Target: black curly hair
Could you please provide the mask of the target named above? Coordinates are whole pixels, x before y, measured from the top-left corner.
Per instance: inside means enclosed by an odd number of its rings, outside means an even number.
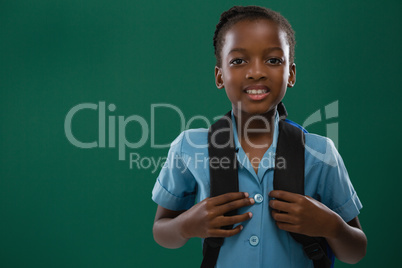
[[[286,33],[286,37],[289,47],[289,57],[290,63],[294,63],[295,47],[296,42],[295,39],[295,33],[287,19],[277,12],[264,7],[256,6],[234,6],[221,14],[220,19],[216,27],[213,39],[214,50],[216,59],[216,65],[221,68],[221,52],[224,42],[224,35],[230,28],[232,26],[238,22],[244,20],[250,20],[267,19],[274,22]]]

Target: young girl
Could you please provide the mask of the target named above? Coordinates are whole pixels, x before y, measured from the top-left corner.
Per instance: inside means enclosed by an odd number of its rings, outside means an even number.
[[[327,138],[313,134],[305,133],[305,165],[305,196],[281,190],[273,190],[274,158],[279,132],[278,123],[280,119],[277,108],[284,96],[288,87],[293,87],[296,80],[296,66],[294,62],[294,33],[288,21],[278,13],[265,8],[254,6],[242,7],[236,6],[222,14],[213,37],[216,57],[215,76],[216,86],[225,91],[232,104],[233,135],[237,153],[239,191],[210,198],[210,168],[208,164],[208,129],[186,130],[172,143],[166,164],[159,174],[153,190],[153,199],[158,205],[153,230],[155,241],[166,248],[181,248],[191,237],[226,237],[218,253],[216,267],[313,267],[313,262],[306,254],[302,246],[291,237],[289,232],[324,238],[338,259],[348,263],[355,263],[365,256],[367,241],[357,217],[362,206],[350,181],[345,166],[333,143]],[[227,217],[226,213],[237,208],[237,215]],[[229,225],[235,225],[229,229],[220,228]]]

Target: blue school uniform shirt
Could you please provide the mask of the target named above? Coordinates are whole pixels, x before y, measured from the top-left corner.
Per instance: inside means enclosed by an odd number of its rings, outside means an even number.
[[[273,178],[278,131],[279,114],[276,114],[273,141],[261,160],[256,174],[237,137],[236,122],[232,112],[233,130],[238,162],[239,191],[246,192],[257,201],[254,205],[238,209],[238,213],[252,212],[253,216],[250,220],[240,223],[245,227],[239,234],[225,239],[220,251],[216,268],[235,267],[313,267],[312,261],[304,254],[301,244],[297,243],[287,232],[279,229],[276,225],[270,213],[268,193],[273,190]],[[152,198],[158,205],[171,210],[186,210],[209,196],[210,192],[207,129],[194,129],[182,132],[172,143],[168,154],[167,160],[158,177],[152,192]],[[362,205],[351,183],[342,159],[331,140],[315,134],[305,133],[305,194],[312,197],[321,202],[340,215],[346,223],[358,215]]]

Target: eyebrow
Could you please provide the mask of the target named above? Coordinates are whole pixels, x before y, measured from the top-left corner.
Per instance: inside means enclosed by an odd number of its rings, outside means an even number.
[[[268,48],[263,51],[267,53],[268,52],[269,52],[277,50],[279,50],[283,52],[283,49],[280,47],[270,47],[272,48]],[[230,50],[228,54],[230,54],[234,52],[244,52],[247,50],[244,48],[234,48]]]

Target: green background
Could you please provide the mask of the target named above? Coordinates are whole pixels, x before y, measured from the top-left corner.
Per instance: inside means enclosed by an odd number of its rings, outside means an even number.
[[[331,121],[339,123],[339,149],[364,207],[359,217],[369,242],[367,256],[355,267],[395,267],[400,261],[400,194],[402,187],[400,171],[400,132],[401,94],[399,89],[402,37],[401,1],[142,1],[43,0],[39,1],[0,1],[0,113],[1,117],[0,162],[0,267],[197,267],[201,259],[201,240],[194,239],[181,249],[167,250],[153,242],[152,225],[156,206],[151,199],[151,192],[158,173],[148,169],[129,168],[128,153],[137,153],[144,157],[165,157],[168,149],[151,148],[150,138],[141,148],[126,150],[126,161],[118,161],[118,148],[105,148],[83,149],[75,147],[67,140],[64,130],[64,120],[69,110],[78,104],[103,102],[116,104],[116,110],[105,114],[112,117],[138,115],[150,122],[151,104],[168,103],[179,107],[188,121],[193,115],[202,115],[210,119],[231,109],[223,91],[216,90],[213,77],[214,61],[212,38],[220,13],[235,4],[257,4],[272,8],[287,17],[296,30],[296,43],[297,85],[288,91],[285,101],[291,120],[301,123],[314,112],[335,101],[339,100],[339,116]],[[170,109],[159,109],[156,114],[155,139],[159,144],[171,142],[180,132],[180,121],[177,113]],[[82,110],[73,119],[72,131],[76,137],[85,142],[98,140],[98,111]],[[142,136],[139,123],[131,123],[126,128],[127,139],[135,143]],[[326,135],[324,121],[310,127],[309,131]],[[205,123],[199,120],[189,127],[204,127]],[[349,266],[338,262],[337,267]]]

